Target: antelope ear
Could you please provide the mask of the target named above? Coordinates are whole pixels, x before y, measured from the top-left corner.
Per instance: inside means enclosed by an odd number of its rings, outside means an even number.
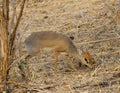
[[[86,50],[85,52],[83,48],[80,48],[80,50],[79,54],[81,55],[85,55],[86,54]]]
[[[79,54],[79,55],[83,55],[84,53],[83,49],[80,47]]]
[[[90,53],[86,48],[86,53],[90,55]]]

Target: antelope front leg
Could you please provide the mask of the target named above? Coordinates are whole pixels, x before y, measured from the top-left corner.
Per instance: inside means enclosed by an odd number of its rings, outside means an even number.
[[[75,67],[72,62],[72,58],[69,54],[68,59],[69,63],[75,72],[76,71],[78,73],[77,69]]]

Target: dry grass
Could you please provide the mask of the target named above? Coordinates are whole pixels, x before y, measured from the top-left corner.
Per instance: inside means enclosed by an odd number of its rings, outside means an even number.
[[[24,35],[24,38],[22,38],[22,42],[23,42],[25,38],[29,35],[29,33],[37,31],[50,31],[48,30],[56,31],[60,33],[66,34],[67,36],[71,36],[71,35],[75,37],[74,42],[78,49],[82,48],[87,49],[91,52],[91,54],[95,61],[95,65],[93,69],[89,69],[89,68],[83,66],[80,68],[75,64],[78,70],[79,70],[79,74],[74,73],[68,64],[67,65],[67,61],[64,56],[65,55],[61,55],[60,57],[57,76],[53,76],[53,61],[51,53],[49,53],[45,51],[42,52],[42,58],[38,57],[35,57],[30,60],[30,66],[32,75],[31,77],[31,81],[28,83],[33,86],[32,87],[28,89],[32,93],[120,93],[120,32],[119,28],[120,26],[117,18],[117,11],[119,10],[120,2],[119,0],[39,0],[35,2],[34,0],[29,0],[29,1],[26,8],[24,12],[23,18],[21,22],[20,26],[18,30],[20,33],[24,33],[24,28],[26,32]],[[21,81],[19,73],[17,67],[13,67],[13,72],[11,72],[11,78],[13,78],[13,80]],[[20,91],[24,91],[23,87],[18,89],[16,88],[14,92],[15,93],[23,93]],[[17,50],[16,53],[18,53]]]

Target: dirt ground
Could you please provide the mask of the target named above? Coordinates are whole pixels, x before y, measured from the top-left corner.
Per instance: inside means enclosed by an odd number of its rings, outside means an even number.
[[[80,48],[89,50],[95,62],[93,69],[83,66],[79,67],[77,63],[74,63],[79,72],[77,75],[69,65],[64,55],[62,53],[59,57],[58,68],[58,72],[56,76],[53,73],[53,66],[54,60],[52,57],[52,53],[45,50],[42,51],[41,56],[39,55],[30,59],[30,67],[31,75],[30,79],[31,79],[28,83],[31,87],[27,89],[30,92],[25,92],[26,90],[24,87],[14,89],[13,93],[120,93],[120,23],[120,15],[119,17],[120,9],[120,0],[28,0],[23,15],[18,31],[18,37],[20,33],[20,35],[22,44],[26,37],[30,35],[30,33],[38,31],[55,31],[64,34],[68,36],[75,36],[73,41],[80,52]],[[11,79],[21,82],[26,82],[21,80],[21,75],[20,77],[19,71],[15,65],[12,70],[11,75]],[[21,49],[19,45],[17,46]]]

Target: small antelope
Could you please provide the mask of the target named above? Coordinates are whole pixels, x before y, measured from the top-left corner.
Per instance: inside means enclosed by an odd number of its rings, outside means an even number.
[[[89,52],[87,51],[82,54],[84,55],[79,56],[79,54],[76,47],[73,43],[71,39],[68,37],[62,34],[57,33],[52,31],[43,31],[39,32],[33,32],[27,39],[26,37],[25,43],[25,47],[27,51],[30,56],[33,56],[38,54],[42,48],[50,48],[52,49],[54,54],[53,53],[54,60],[55,58],[54,67],[54,72],[56,75],[57,69],[57,67],[58,57],[61,52],[66,52],[68,56],[69,62],[69,63],[74,70],[77,71],[77,70],[72,63],[72,58],[76,58],[80,60],[81,62],[82,63],[86,65],[91,68],[92,68],[92,63],[93,65],[92,59]]]

